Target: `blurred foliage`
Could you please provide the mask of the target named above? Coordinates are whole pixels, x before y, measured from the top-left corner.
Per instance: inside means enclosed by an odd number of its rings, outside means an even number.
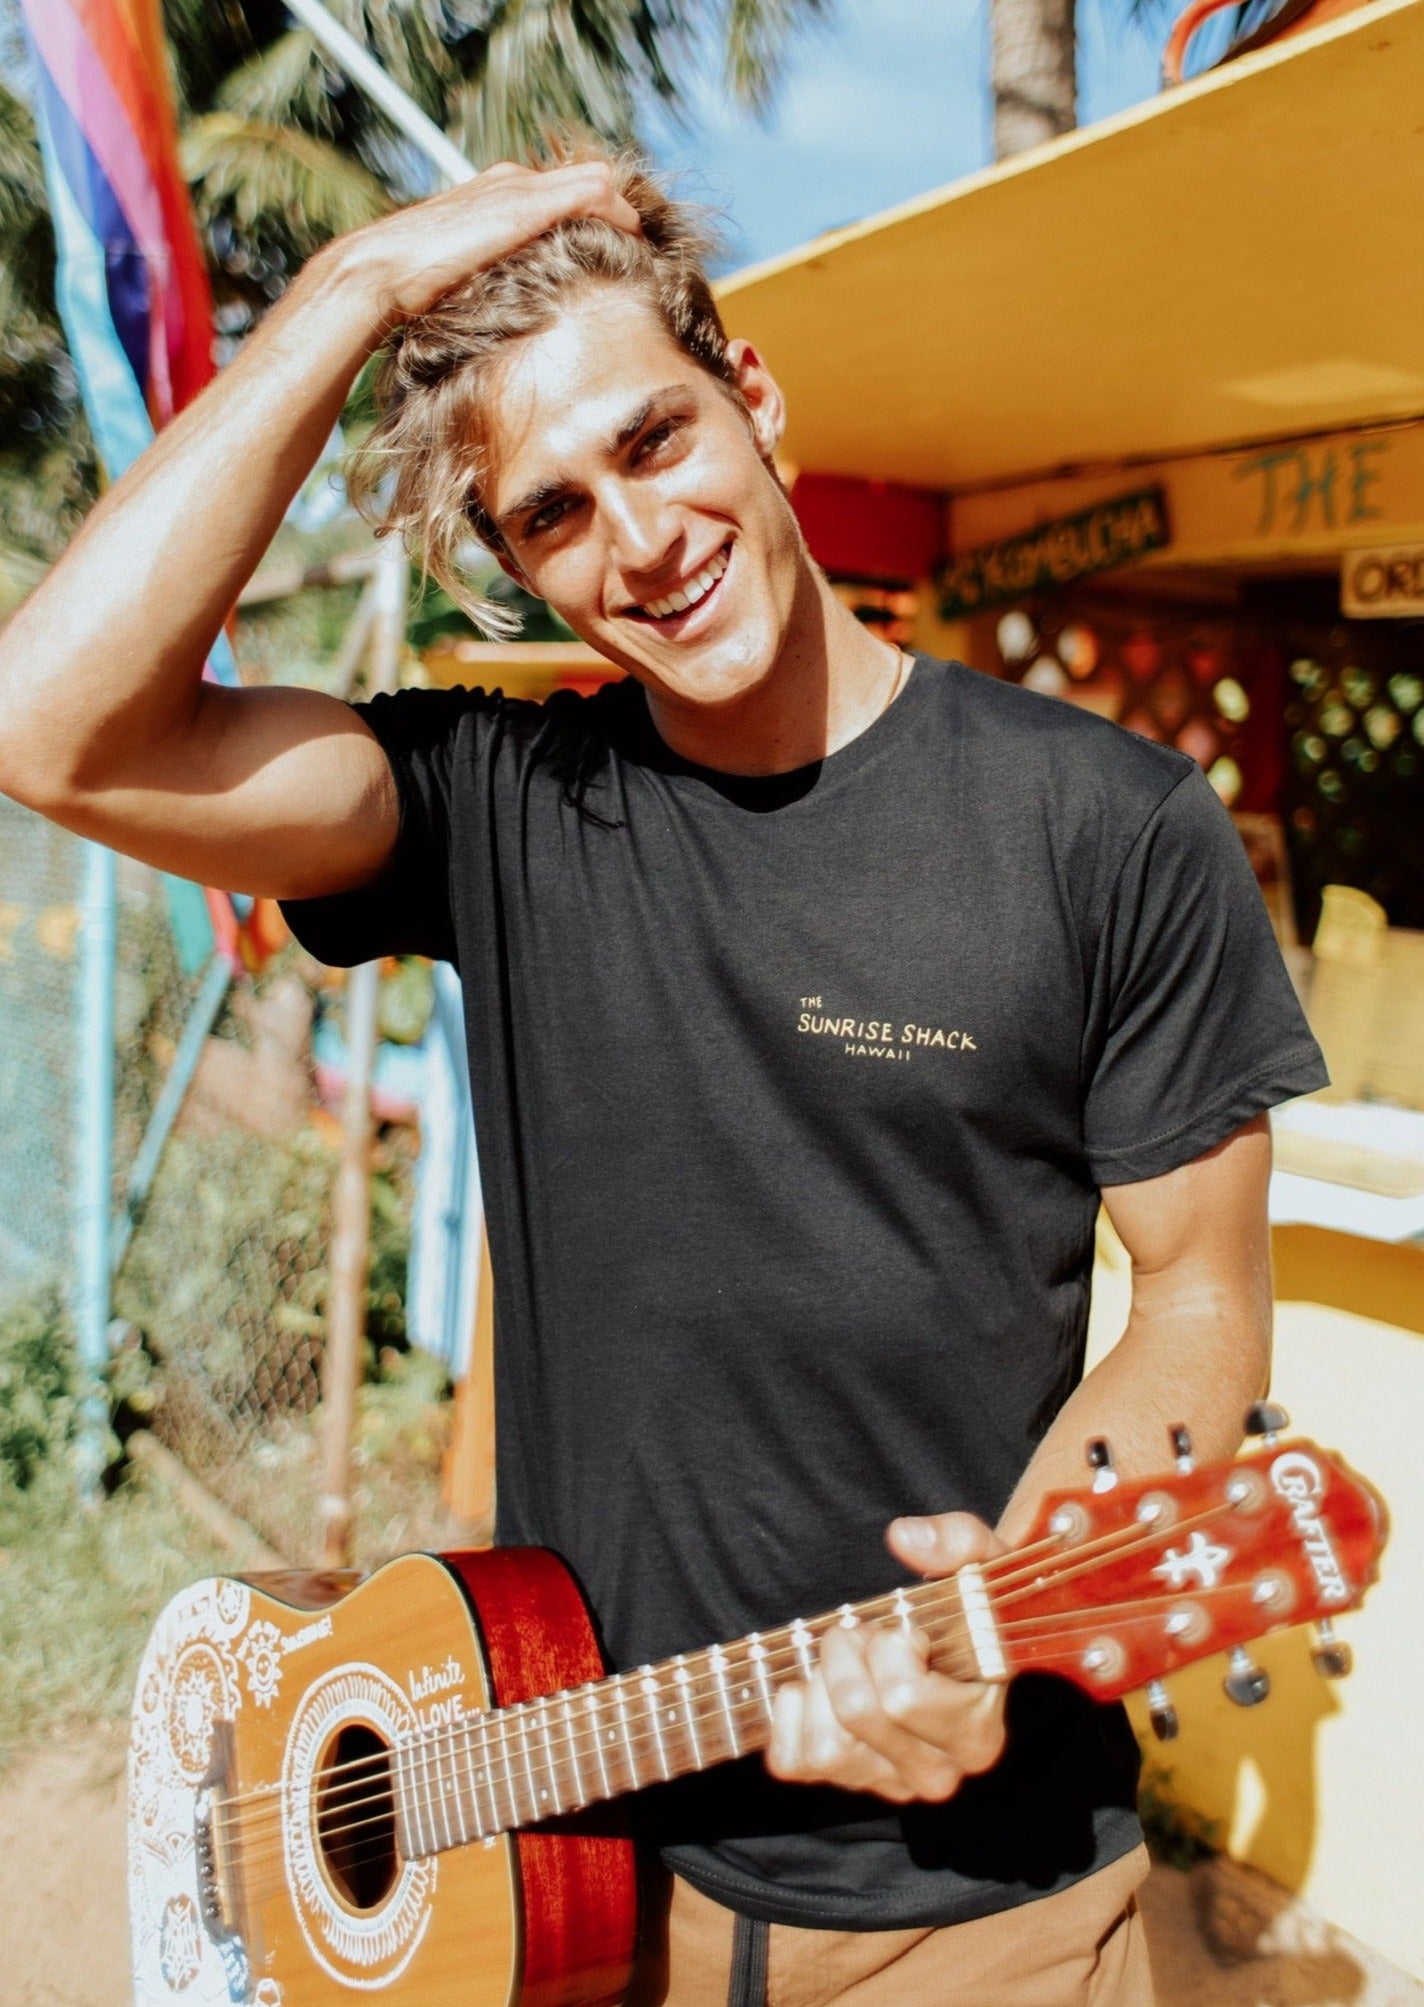
[[[232,1566],[167,1496],[134,1475],[101,1504],[79,1505],[69,1470],[52,1459],[23,1493],[0,1481],[0,1767],[26,1750],[45,1747],[59,1731],[87,1723],[124,1721],[131,1704],[134,1669],[153,1621],[170,1597],[197,1577]]]
[[[422,157],[339,71],[277,0],[161,0],[171,52],[182,160],[207,257],[220,342],[238,341],[314,251],[333,237],[432,190],[431,171]],[[331,11],[428,115],[477,162],[540,155],[554,126],[579,123],[618,143],[637,134],[641,106],[655,101],[674,117],[686,117],[697,77],[719,50],[725,87],[749,112],[765,113],[790,40],[800,27],[827,16],[834,0],[327,0]],[[26,62],[15,0],[0,2],[0,620],[68,541],[97,489],[98,467],[54,305],[54,245],[33,120],[22,99]]]
[[[0,1314],[0,1496],[8,1489],[27,1491],[46,1464],[62,1456],[73,1437],[76,1407],[76,1361],[73,1335],[63,1315],[57,1294],[50,1291],[32,1300],[12,1300]]]

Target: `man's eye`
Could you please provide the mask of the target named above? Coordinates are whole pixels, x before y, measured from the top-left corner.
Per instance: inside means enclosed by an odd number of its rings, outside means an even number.
[[[643,439],[640,445],[638,456],[640,460],[654,454],[671,439],[684,422],[676,418],[669,418],[653,428]]]

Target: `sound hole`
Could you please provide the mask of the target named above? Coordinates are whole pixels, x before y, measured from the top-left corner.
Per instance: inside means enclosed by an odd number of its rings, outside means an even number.
[[[395,1882],[399,1868],[389,1746],[367,1723],[344,1725],[323,1754],[316,1810],[317,1836],[326,1873],[338,1894],[357,1911],[378,1907]]]

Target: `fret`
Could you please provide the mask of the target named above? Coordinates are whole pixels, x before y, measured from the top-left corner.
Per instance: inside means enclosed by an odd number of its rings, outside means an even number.
[[[520,1702],[511,1710],[519,1738],[519,1753],[528,1792],[528,1811],[520,1823],[527,1824],[536,1823],[540,1815],[539,1792],[533,1761],[528,1710],[528,1703]]]
[[[540,1792],[541,1816],[550,1816],[549,1801],[552,1796],[552,1814],[560,1814],[563,1809],[557,1765],[552,1742],[552,1723],[550,1717],[550,1697],[540,1697],[534,1704],[544,1751],[545,1773],[548,1779],[548,1787]]]
[[[462,1825],[468,1829],[466,1837],[483,1838],[486,1830],[478,1796],[478,1773],[476,1769],[473,1745],[473,1732],[476,1716],[462,1715],[457,1726],[463,1737],[463,1761],[458,1772],[459,1778]]]
[[[692,1678],[684,1655],[679,1654],[674,1662],[674,1681],[679,1697],[691,1764],[694,1769],[700,1770],[705,1767],[696,1725],[696,1705],[691,1694]]]
[[[666,1781],[672,1775],[667,1758],[660,1715],[661,1709],[655,1669],[650,1664],[639,1668],[639,1686],[644,1696],[662,1778]]]
[[[766,1651],[759,1632],[752,1632],[747,1639],[748,1656],[752,1662],[755,1679],[763,1708],[770,1724],[773,1710],[773,1692],[766,1665]]]
[[[716,1682],[719,1703],[724,1723],[729,1753],[734,1759],[741,1754],[734,1717],[729,1699],[726,1674],[728,1660],[722,1648],[719,1644],[713,1647],[708,1659]]]
[[[396,1747],[396,1771],[398,1779],[398,1800],[404,1843],[402,1850],[407,1859],[421,1858],[428,1852],[419,1809],[415,1794],[411,1744],[408,1736],[398,1739]]]
[[[424,1731],[418,1728],[416,1745],[419,1767],[419,1782],[425,1805],[422,1822],[428,1837],[427,1853],[433,1853],[439,1849],[430,1776],[428,1742]]]
[[[572,1770],[574,1789],[573,1805],[578,1806],[587,1803],[593,1794],[585,1792],[578,1756],[574,1715],[573,1695],[567,1691],[561,1696],[563,1723],[563,1731],[568,1761]]]
[[[430,1740],[431,1762],[436,1802],[444,1835],[444,1845],[447,1850],[456,1845],[460,1837],[457,1831],[452,1831],[449,1802],[451,1780],[444,1774],[443,1761],[443,1752],[433,1732],[427,1731]]]
[[[487,1820],[481,1815],[478,1820],[481,1837],[499,1830],[501,1824],[491,1763],[488,1714],[483,1711],[473,1718],[478,1730],[480,1747],[477,1758],[469,1748],[470,1718],[466,1722],[467,1746],[472,1762],[477,1760],[481,1767],[472,1772],[477,1805],[479,1788],[483,1786],[488,1803],[489,1815]]]
[[[598,1764],[601,1794],[604,1799],[612,1798],[615,1794],[610,1782],[604,1751],[605,1729],[602,1721],[600,1688],[594,1684],[585,1689],[585,1706],[591,1726],[593,1748]],[[606,1732],[608,1740],[612,1741],[615,1731],[610,1727]]]
[[[791,1628],[791,1641],[799,1662],[803,1677],[808,1681],[812,1680],[815,1670],[814,1641],[812,1633],[804,1620],[797,1618]]]
[[[509,1801],[510,1813],[505,1829],[513,1832],[522,1824],[515,1785],[514,1766],[509,1741],[509,1720],[508,1711],[503,1709],[491,1718],[491,1727],[496,1728],[499,1736],[500,1750],[504,1771],[504,1788]]]
[[[614,1684],[623,1746],[628,1766],[631,1790],[641,1789],[643,1782],[632,1737],[624,1675],[620,1673],[614,1677]]]

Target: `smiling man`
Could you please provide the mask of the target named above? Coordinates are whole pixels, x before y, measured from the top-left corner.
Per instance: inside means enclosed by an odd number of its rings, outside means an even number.
[[[697,221],[627,164],[587,159],[541,173],[508,166],[340,242],[314,259],[239,358],[110,494],[0,648],[0,786],[47,815],[173,872],[284,899],[297,935],[334,963],[405,949],[451,960],[462,973],[496,1287],[499,1538],[552,1545],[578,1571],[621,1669],[981,1560],[1023,1535],[1045,1490],[1082,1483],[1084,1441],[1106,1435],[1128,1474],[1161,1468],[1179,1420],[1205,1456],[1229,1455],[1269,1362],[1268,1107],[1325,1079],[1232,826],[1191,762],[1063,705],[889,646],[854,621],[811,560],[773,466],[783,400],[762,358],[723,331],[702,271]],[[1003,1689],[933,1669],[923,1636],[897,1628],[832,1632],[817,1664],[777,1693],[771,1751],[643,1800],[646,1851],[670,1867],[639,1971],[639,2002],[859,2002],[861,2007],[1143,2007],[1152,1994],[1133,1891],[1146,1866],[1134,1809],[1136,1753],[1124,1716],[1049,1680]],[[629,677],[587,701],[412,690],[353,707],[292,689],[224,691],[199,680],[204,653],[328,434],[357,368],[384,339],[379,421],[355,484],[457,593],[471,533]],[[1102,1200],[1134,1260],[1133,1316],[1119,1346],[1082,1378],[1095,1219]]]

